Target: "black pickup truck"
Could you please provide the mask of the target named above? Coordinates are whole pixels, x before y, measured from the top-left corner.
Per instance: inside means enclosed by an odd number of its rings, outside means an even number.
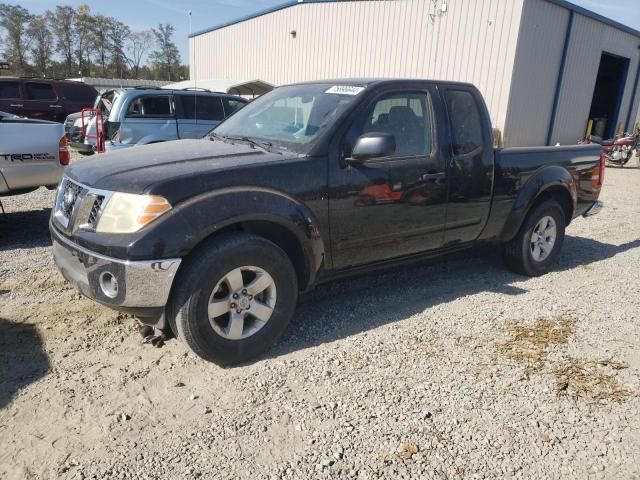
[[[222,364],[238,363],[264,352],[279,338],[293,315],[299,294],[331,279],[456,251],[484,241],[502,245],[507,266],[519,274],[537,276],[550,271],[562,248],[565,228],[574,217],[597,214],[604,167],[598,146],[584,146],[494,149],[489,114],[479,91],[469,84],[408,80],[343,80],[296,84],[275,89],[235,113],[203,139],[176,141],[109,153],[69,168],[61,183],[50,223],[55,261],[63,275],[85,295],[112,308],[132,313],[160,331],[172,332],[201,357]]]

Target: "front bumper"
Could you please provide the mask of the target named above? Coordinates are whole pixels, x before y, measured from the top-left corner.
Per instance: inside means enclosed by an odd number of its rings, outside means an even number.
[[[90,251],[62,237],[55,229],[51,227],[54,260],[62,275],[81,293],[91,299],[110,307],[134,313],[138,310],[142,312],[162,312],[167,302],[174,279],[181,262],[181,258],[140,261],[129,261],[107,257]]]
[[[604,207],[604,203],[601,201],[595,201],[591,206],[583,215],[585,217],[590,217],[598,214]]]

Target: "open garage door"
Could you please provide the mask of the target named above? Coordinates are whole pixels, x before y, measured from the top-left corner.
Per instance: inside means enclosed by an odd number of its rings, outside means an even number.
[[[592,134],[604,138],[609,138],[613,137],[616,131],[616,124],[619,114],[629,67],[629,59],[612,55],[604,52],[602,55],[590,111],[589,119],[593,121],[593,125]]]

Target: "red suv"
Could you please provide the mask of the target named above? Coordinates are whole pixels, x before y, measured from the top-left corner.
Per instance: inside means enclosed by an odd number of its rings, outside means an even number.
[[[63,122],[69,114],[81,111],[84,108],[92,107],[98,93],[96,89],[81,82],[49,79],[33,78],[0,77],[0,111],[8,112],[20,116],[31,118]]]

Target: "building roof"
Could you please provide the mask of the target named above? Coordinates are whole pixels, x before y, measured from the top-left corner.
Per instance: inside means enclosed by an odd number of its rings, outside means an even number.
[[[290,0],[283,3],[267,9],[261,10],[249,15],[221,24],[197,31],[188,36],[191,38],[249,20],[256,18],[281,10],[296,6],[301,4],[332,3],[360,1],[363,0]],[[603,23],[636,36],[640,38],[640,31],[596,13],[587,9],[576,5],[565,0],[545,0],[551,3],[570,10],[576,13]]]

